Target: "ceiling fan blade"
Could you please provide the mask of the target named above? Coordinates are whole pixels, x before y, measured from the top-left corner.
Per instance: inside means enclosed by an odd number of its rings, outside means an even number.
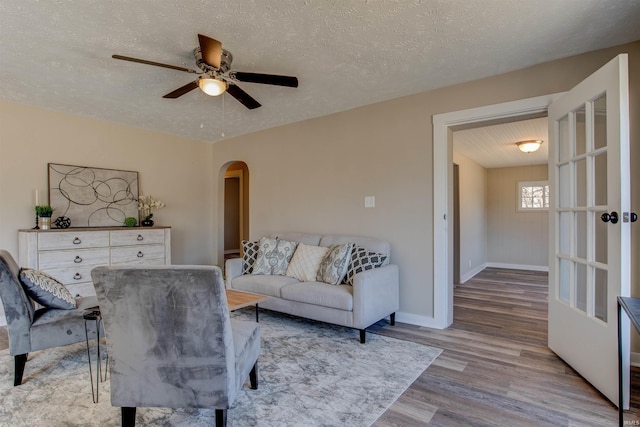
[[[207,36],[200,34],[198,34],[199,43],[203,60],[205,63],[218,69],[220,68],[222,51],[222,46],[221,42]]]
[[[265,74],[260,73],[240,72],[233,72],[229,74],[236,79],[243,82],[248,82],[265,84],[282,86],[293,87],[298,87],[298,80],[296,77],[288,76]]]
[[[150,61],[137,58],[130,57],[114,54],[111,58],[122,60],[156,66],[177,70],[192,73],[197,73],[195,70],[177,66]]]
[[[226,92],[235,98],[247,108],[250,109],[255,109],[260,107],[261,105],[260,103],[235,84],[228,84]]]
[[[174,99],[179,97],[187,93],[196,88],[198,88],[198,83],[197,81],[193,81],[163,96],[163,98],[170,98]]]

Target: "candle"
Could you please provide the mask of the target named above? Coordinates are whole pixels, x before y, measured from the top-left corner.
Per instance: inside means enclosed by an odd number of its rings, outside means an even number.
[[[35,193],[35,205],[38,206],[39,204],[38,191],[36,188]]]

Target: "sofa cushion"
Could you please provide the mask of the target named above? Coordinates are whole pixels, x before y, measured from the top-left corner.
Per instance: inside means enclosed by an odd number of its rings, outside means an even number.
[[[330,247],[321,263],[317,273],[316,280],[318,281],[336,285],[340,283],[346,274],[350,258],[352,246],[350,243],[340,245],[334,245]]]
[[[313,234],[309,233],[291,232],[282,232],[278,233],[274,233],[271,237],[279,239],[303,243],[307,245],[318,246],[329,246],[327,245],[320,245],[321,235]]]
[[[320,241],[319,246],[324,246],[328,247],[334,245],[349,243],[365,248],[369,251],[384,254],[390,257],[390,243],[386,241],[368,237],[344,235],[324,235]],[[388,257],[384,264],[386,265],[390,259]]]
[[[254,242],[243,240],[242,243],[243,253],[243,257],[242,274],[249,274],[253,271],[253,267],[255,263],[257,257],[259,246],[259,242]]]
[[[234,278],[232,281],[231,285],[233,289],[255,293],[268,296],[281,297],[281,288],[286,285],[294,283],[299,283],[297,279],[285,276],[273,275],[245,275]]]
[[[286,285],[281,288],[281,294],[282,298],[287,300],[344,310],[353,311],[353,287],[346,285],[340,285],[336,286],[321,282],[313,282],[302,282]]]
[[[288,267],[286,273],[287,276],[293,277],[301,281],[314,281],[321,262],[329,249],[325,247],[304,245],[304,243],[299,243]]]
[[[290,241],[278,239],[273,239],[264,237],[259,240],[259,247],[257,257],[251,274],[274,275],[285,275],[287,268],[296,248],[298,243]]]
[[[353,285],[353,276],[358,273],[382,266],[388,257],[386,255],[367,251],[366,249],[356,245],[352,250],[351,257],[348,268],[347,273],[344,278],[343,283],[350,285]]]
[[[53,277],[41,271],[28,268],[23,268],[20,272],[19,278],[25,290],[33,300],[45,307],[69,310],[76,308],[76,300],[66,286]]]

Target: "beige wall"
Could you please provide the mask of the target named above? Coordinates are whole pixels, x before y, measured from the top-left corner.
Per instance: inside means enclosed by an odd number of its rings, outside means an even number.
[[[548,211],[529,212],[517,211],[517,185],[519,181],[544,181],[548,180],[547,165],[500,168],[492,168],[487,170],[487,224],[488,231],[487,250],[487,263],[521,265],[540,267],[548,267]]]
[[[277,230],[342,233],[379,237],[391,241],[393,262],[399,264],[401,285],[400,308],[402,313],[429,318],[433,316],[432,243],[432,115],[568,90],[620,52],[630,52],[631,116],[631,141],[638,141],[640,122],[640,41],[632,44],[547,63],[510,73],[376,104],[228,140],[213,145],[214,171],[219,171],[229,162],[239,160],[247,162],[251,176],[251,203],[250,226],[252,239]],[[363,208],[363,198],[368,195],[376,196],[376,208]],[[634,288],[640,291],[640,270],[636,261],[633,274]],[[639,212],[640,186],[633,187],[634,209]],[[640,233],[635,233],[633,239],[635,258],[640,252]],[[632,157],[637,163],[640,158],[640,146],[636,143],[632,148]],[[212,221],[220,228],[221,212],[218,208]],[[640,183],[640,168],[636,167],[632,181]],[[221,187],[217,186],[216,200],[220,200]],[[215,256],[221,257],[220,245]]]
[[[460,256],[460,273],[461,283],[463,283],[475,274],[483,269],[487,262],[488,224],[487,214],[491,209],[487,202],[487,169],[455,150],[453,154],[453,162],[459,165],[459,196],[460,244],[458,249]]]
[[[41,201],[47,193],[47,162],[138,171],[141,194],[152,195],[166,203],[167,207],[153,213],[157,225],[172,226],[172,261],[176,264],[206,264],[214,262],[214,237],[210,220],[212,213],[213,176],[211,166],[212,145],[149,131],[61,113],[8,103],[0,102],[0,232],[0,248],[7,249],[17,259],[17,229],[33,227],[34,190],[39,189]]]

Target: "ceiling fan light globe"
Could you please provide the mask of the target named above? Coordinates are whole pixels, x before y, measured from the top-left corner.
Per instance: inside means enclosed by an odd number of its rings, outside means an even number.
[[[521,141],[517,143],[518,148],[523,152],[526,153],[531,153],[537,151],[540,147],[543,141],[541,140],[531,140],[529,141]]]
[[[226,91],[227,87],[226,82],[212,78],[199,78],[198,84],[201,90],[208,95],[213,96],[218,96],[222,94]]]

